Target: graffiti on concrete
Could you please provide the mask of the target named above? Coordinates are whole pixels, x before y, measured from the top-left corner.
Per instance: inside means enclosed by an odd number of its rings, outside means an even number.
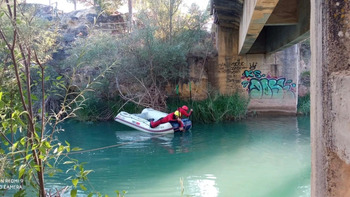
[[[245,70],[242,74],[241,80],[243,80],[241,83],[243,87],[248,91],[251,98],[259,98],[263,99],[270,98],[277,98],[281,99],[286,98],[295,98],[295,91],[296,84],[292,80],[288,80],[284,77],[272,77],[269,73],[268,75],[262,74],[261,70],[255,70],[256,65],[250,64],[250,70]]]
[[[257,65],[257,62],[251,62],[253,63],[249,63],[250,68],[248,69],[252,70],[255,70]]]
[[[228,61],[227,61],[224,63],[222,63],[218,65],[219,67],[218,72],[222,72],[225,73],[229,72],[233,72],[240,69],[244,69],[245,67],[245,63],[239,59],[236,60],[232,62]]]

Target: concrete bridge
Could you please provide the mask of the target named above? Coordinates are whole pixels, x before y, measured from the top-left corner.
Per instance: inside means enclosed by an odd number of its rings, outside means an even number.
[[[259,112],[287,113],[292,114],[296,113],[298,86],[298,60],[299,56],[295,44],[310,36],[311,42],[311,132],[312,160],[311,197],[337,197],[350,196],[350,1],[346,0],[231,0],[211,0],[211,13],[214,17],[216,32],[216,43],[218,51],[217,63],[209,69],[208,78],[221,93],[228,94],[238,91],[249,95],[251,99],[249,110]],[[280,53],[289,53],[289,59],[278,59]]]

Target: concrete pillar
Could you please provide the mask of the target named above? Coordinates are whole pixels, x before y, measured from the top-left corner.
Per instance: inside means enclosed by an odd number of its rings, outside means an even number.
[[[311,74],[311,135],[312,157],[311,197],[331,197],[350,196],[350,1],[328,0],[311,0],[311,49],[312,53]]]
[[[218,65],[209,66],[208,73],[208,79],[210,84],[221,94],[232,94],[236,92],[242,93],[250,97],[249,111],[260,113],[285,114],[296,114],[297,108],[297,104],[298,90],[297,92],[298,76],[299,51],[297,44],[281,52],[270,54],[256,54],[238,55],[238,39],[239,31],[231,28],[217,26],[217,32]]]
[[[217,39],[218,61],[218,66],[215,70],[216,75],[215,78],[217,79],[216,84],[218,85],[218,89],[221,94],[229,94],[235,91],[237,88],[230,83],[230,79],[236,72],[229,67],[235,62],[241,58],[238,55],[238,30],[233,28],[224,27],[218,26],[217,29]]]

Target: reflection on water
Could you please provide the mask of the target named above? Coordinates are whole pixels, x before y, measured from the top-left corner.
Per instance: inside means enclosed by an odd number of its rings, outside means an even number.
[[[219,189],[216,184],[216,178],[214,175],[208,174],[209,175],[199,176],[191,176],[187,177],[189,192],[190,193],[194,196],[209,197],[214,197],[219,195]]]
[[[207,125],[195,124],[191,132],[162,135],[156,135],[134,130],[115,122],[87,124],[83,123],[71,123],[64,125],[66,132],[62,134],[63,140],[69,141],[72,147],[78,146],[84,149],[90,149],[112,145],[119,145],[113,148],[79,154],[72,156],[82,162],[88,162],[85,168],[95,170],[89,178],[96,190],[111,196],[115,195],[114,190],[128,190],[127,196],[157,196],[166,197],[181,196],[183,186],[185,196],[204,196],[213,197],[217,196],[260,197],[282,196],[287,197],[310,197],[310,126],[308,117],[299,118],[293,117],[275,117],[273,118],[256,118],[234,123],[214,124]],[[63,174],[53,179],[48,178],[50,188],[59,187],[70,182],[61,181],[68,176]],[[84,194],[83,190],[78,193]]]
[[[142,148],[148,146],[152,141],[160,145],[160,146],[169,147],[171,146],[171,141],[175,135],[171,134],[153,134],[142,132],[135,130],[131,131],[116,131],[116,137],[119,144],[124,145],[119,148]]]

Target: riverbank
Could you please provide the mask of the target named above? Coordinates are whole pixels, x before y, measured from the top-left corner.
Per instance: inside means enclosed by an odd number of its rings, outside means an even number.
[[[200,123],[208,123],[240,120],[249,116],[258,116],[254,112],[248,113],[247,110],[249,99],[237,93],[232,95],[217,95],[209,96],[207,99],[199,101],[187,100],[182,100],[179,98],[172,97],[167,99],[167,112],[169,113],[186,104],[190,109],[193,108],[193,113],[191,117],[192,121]],[[116,98],[105,100],[93,99],[91,98],[86,101],[84,108],[78,111],[76,119],[80,121],[102,121],[113,120],[114,116],[121,111],[126,111],[129,113],[140,113],[144,107],[135,104],[131,102],[126,102],[119,97],[114,97]],[[308,94],[298,99],[298,115],[308,115],[310,112],[310,95]]]

